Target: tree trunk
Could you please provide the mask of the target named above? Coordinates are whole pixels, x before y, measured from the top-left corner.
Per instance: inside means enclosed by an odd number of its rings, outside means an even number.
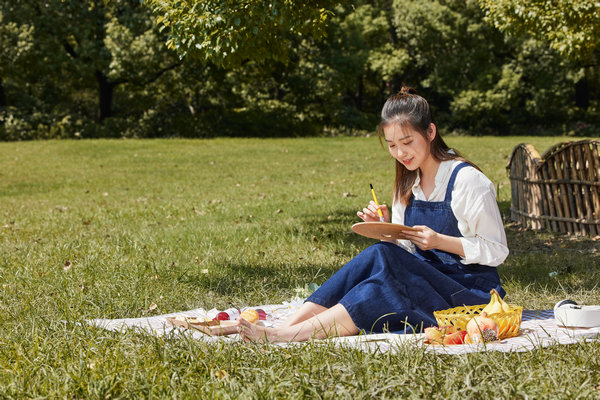
[[[358,110],[362,112],[364,86],[363,83],[363,75],[361,74],[358,78],[358,87],[356,95],[356,105]]]
[[[2,78],[0,78],[0,107],[6,107],[7,105],[6,96],[4,91],[3,82]]]
[[[590,86],[588,81],[585,76],[575,84],[575,105],[587,111],[590,103]]]
[[[95,73],[98,84],[99,94],[99,112],[98,116],[99,122],[113,115],[112,110],[113,91],[115,86],[115,83],[109,81],[107,77],[100,71],[96,71]]]

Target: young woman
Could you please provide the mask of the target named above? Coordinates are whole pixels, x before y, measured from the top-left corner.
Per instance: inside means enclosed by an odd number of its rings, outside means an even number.
[[[415,227],[416,231],[406,231],[408,239],[395,242],[381,242],[367,248],[337,272],[306,300],[299,310],[278,327],[266,328],[238,319],[238,328],[243,339],[250,341],[301,341],[313,338],[354,335],[362,330],[368,332],[408,332],[437,324],[432,311],[463,305],[485,304],[489,301],[491,288],[504,294],[496,268],[508,255],[505,233],[492,182],[474,166],[446,145],[433,122],[428,102],[411,88],[403,87],[399,93],[386,101],[381,114],[380,138],[384,139],[396,164],[395,190],[391,222]],[[376,204],[372,202],[358,214],[365,221],[379,221]],[[391,220],[387,205],[380,205],[386,222]]]

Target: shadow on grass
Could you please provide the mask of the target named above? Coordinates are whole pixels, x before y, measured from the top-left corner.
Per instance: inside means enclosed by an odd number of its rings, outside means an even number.
[[[523,286],[531,286],[534,290],[547,291],[564,291],[566,286],[571,290],[595,290],[600,280],[600,252],[597,238],[563,235],[550,232],[540,232],[524,229],[517,225],[508,223],[506,227],[506,232],[510,255],[498,270],[503,282],[513,281]],[[358,221],[353,209],[337,211],[332,217],[325,214],[313,214],[305,217],[303,230],[296,229],[291,233],[311,235],[314,241],[321,243],[328,243],[333,246],[343,242],[340,251],[352,258],[357,252],[377,242],[351,232],[351,226]],[[510,217],[510,200],[498,203],[505,221]]]
[[[600,280],[600,252],[598,252],[598,241],[588,237],[576,237],[544,232],[525,230],[514,224],[507,224],[506,231],[510,254],[499,270],[503,283],[529,288],[538,293],[555,293],[564,292],[566,287],[571,292],[595,290]],[[329,264],[311,261],[311,255],[307,254],[305,259],[300,259],[290,262],[274,259],[226,262],[220,265],[218,273],[203,275],[193,274],[181,276],[180,281],[207,288],[220,295],[229,295],[243,292],[244,288],[252,287],[255,293],[288,293],[300,286],[313,282],[320,284],[334,274],[345,263],[342,261]],[[290,227],[285,234],[295,237],[299,237],[301,241],[310,242],[346,261],[377,241],[358,235],[351,231],[351,226],[359,221],[355,214],[355,209],[349,209],[303,215],[299,220],[299,224]],[[509,202],[501,202],[500,206],[504,213],[508,213]]]
[[[504,219],[504,220],[508,220],[510,217],[510,201],[499,201],[498,204],[500,212]]]
[[[337,210],[332,216],[325,213],[305,215],[302,219],[303,223],[302,227],[293,228],[289,230],[289,234],[296,235],[303,234],[316,243],[323,245],[339,246],[335,253],[342,254],[355,255],[355,250],[358,249],[362,250],[371,245],[377,242],[377,240],[364,237],[355,233],[351,230],[352,225],[363,221],[356,216],[356,209]]]
[[[288,228],[285,234],[291,237],[300,237],[302,241],[313,243],[315,247],[329,251],[334,258],[342,259],[338,262],[326,263],[315,263],[309,254],[292,262],[269,258],[248,260],[247,262],[237,260],[220,263],[218,273],[204,274],[189,273],[179,277],[179,282],[187,284],[197,285],[223,296],[241,292],[246,288],[251,287],[254,292],[273,293],[289,292],[310,283],[322,284],[345,264],[344,260],[348,261],[359,251],[377,242],[359,235],[351,231],[352,224],[358,222],[353,210],[342,210],[331,216],[325,213],[308,215],[301,217],[301,224]]]
[[[180,278],[180,282],[199,286],[212,291],[216,294],[224,296],[243,293],[249,289],[257,293],[271,293],[286,292],[312,282],[321,283],[327,279],[339,269],[342,265],[327,265],[306,264],[290,266],[266,262],[253,264],[243,263],[226,263],[221,265],[218,273],[199,275],[189,274]]]
[[[507,225],[506,231],[510,254],[499,270],[503,282],[510,281],[544,292],[564,291],[567,287],[569,291],[587,291],[597,289],[600,276],[600,254],[597,240],[587,237],[562,235],[549,232],[538,232],[524,229],[514,224]]]

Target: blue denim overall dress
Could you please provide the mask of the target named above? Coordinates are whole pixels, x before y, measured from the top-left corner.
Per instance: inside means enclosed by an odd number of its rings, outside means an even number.
[[[414,255],[394,243],[380,242],[365,249],[329,279],[306,300],[329,308],[339,303],[345,307],[357,327],[365,332],[406,332],[419,331],[426,327],[437,325],[433,311],[464,305],[485,304],[489,302],[491,289],[497,289],[501,296],[505,295],[496,268],[477,264],[461,264],[460,256],[439,250],[422,251],[418,249]],[[415,200],[413,195],[405,211],[405,226],[426,225],[438,233],[458,237],[463,237],[458,228],[458,222],[451,208],[452,192],[457,173],[460,169],[472,166],[462,162],[453,171],[446,190],[445,200],[437,202]]]

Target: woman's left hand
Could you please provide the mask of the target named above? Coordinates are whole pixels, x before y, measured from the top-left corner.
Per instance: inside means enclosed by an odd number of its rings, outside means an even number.
[[[419,249],[424,250],[429,250],[438,248],[439,244],[440,235],[429,227],[420,225],[416,225],[412,227],[417,231],[405,231],[403,232],[407,239],[414,243]]]

